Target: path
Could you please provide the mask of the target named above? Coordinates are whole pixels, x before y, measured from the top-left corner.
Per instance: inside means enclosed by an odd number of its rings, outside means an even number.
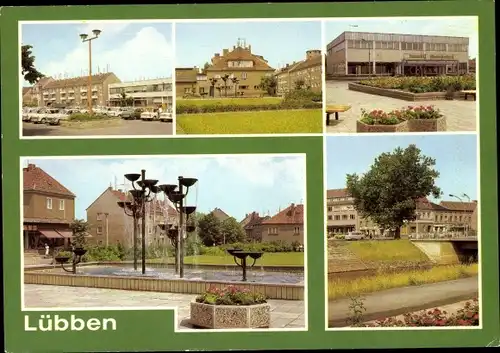
[[[155,135],[172,135],[173,131],[173,124],[164,122],[154,121],[128,120],[115,120],[106,123],[102,122],[95,122],[92,127],[80,128],[71,128],[63,126],[53,126],[41,124],[23,123],[23,136],[93,136],[97,135],[102,136],[107,136],[114,135],[121,136],[128,135],[132,136]]]
[[[190,329],[191,327],[188,322],[189,316],[189,304],[197,295],[170,293],[146,292],[108,289],[64,286],[24,284],[24,299],[26,308],[68,308],[83,307],[87,308],[98,307],[158,307],[159,311],[163,307],[178,306],[178,323],[181,329]],[[271,307],[271,328],[305,328],[305,312],[304,301],[268,300]]]
[[[440,110],[446,116],[447,124],[447,131],[476,131],[476,109],[477,105],[475,101],[455,100],[450,101],[446,100],[441,100],[414,102],[410,102],[398,99],[348,90],[348,82],[342,81],[326,81],[326,104],[346,104],[351,105],[351,109],[344,113],[340,113],[339,121],[331,120],[331,124],[327,129],[327,133],[356,133],[356,121],[361,115],[361,108],[368,110],[378,109],[389,111],[411,105],[433,105]]]
[[[473,277],[418,286],[413,286],[386,290],[364,295],[364,305],[367,310],[363,314],[366,321],[381,319],[406,313],[454,303],[476,297],[478,292],[478,276]],[[346,321],[351,315],[349,308],[351,301],[350,299],[341,299],[328,302],[329,327],[343,327],[347,326]]]

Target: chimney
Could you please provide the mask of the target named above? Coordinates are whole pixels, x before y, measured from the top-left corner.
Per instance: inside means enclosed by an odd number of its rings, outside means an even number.
[[[36,167],[36,165],[34,164],[29,163],[27,167],[27,170],[30,171],[35,169]]]
[[[226,56],[228,53],[228,49],[223,49],[223,54],[222,52],[223,56]]]
[[[251,52],[251,45],[248,45],[248,51]]]
[[[215,53],[214,56],[218,58],[219,56],[220,58],[220,54],[219,53]]]

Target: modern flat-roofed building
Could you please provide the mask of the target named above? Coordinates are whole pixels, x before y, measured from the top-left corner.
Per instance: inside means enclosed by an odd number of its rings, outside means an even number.
[[[420,76],[465,74],[469,72],[469,38],[465,37],[438,36],[361,32],[351,32],[345,31],[327,45],[327,54],[326,58],[327,76],[386,75]]]
[[[122,106],[124,101],[128,101],[133,102],[132,106],[145,107],[150,107],[154,106],[165,105],[172,108],[173,100],[172,78],[159,78],[157,79],[153,79],[127,82],[115,83],[109,85],[109,106]]]

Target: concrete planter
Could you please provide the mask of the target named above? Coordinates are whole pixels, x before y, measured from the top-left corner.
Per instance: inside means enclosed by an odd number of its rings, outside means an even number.
[[[446,131],[446,119],[444,116],[438,119],[411,119],[407,121],[408,128],[410,132],[427,132]]]
[[[270,320],[271,312],[270,305],[266,303],[246,306],[222,305],[215,305],[193,302],[190,303],[190,322],[193,326],[198,327],[212,329],[231,329],[254,328],[268,328],[270,325]]]
[[[357,119],[356,124],[356,131],[359,133],[371,133],[394,132],[409,132],[407,121],[404,121],[398,124],[392,125],[369,125],[364,123]]]

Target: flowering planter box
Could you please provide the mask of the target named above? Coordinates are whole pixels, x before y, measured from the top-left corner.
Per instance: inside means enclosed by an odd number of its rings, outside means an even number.
[[[253,328],[268,328],[270,325],[270,305],[266,303],[262,304],[248,305],[215,305],[195,302],[191,302],[190,311],[190,322],[193,326],[197,327],[213,329],[230,329]]]
[[[394,132],[409,132],[407,121],[404,121],[398,124],[390,125],[372,125],[366,124],[357,119],[356,126],[356,131],[359,133],[371,133]]]
[[[411,119],[407,121],[409,132],[427,132],[442,131],[446,131],[446,119],[443,115],[443,117],[436,119]]]

